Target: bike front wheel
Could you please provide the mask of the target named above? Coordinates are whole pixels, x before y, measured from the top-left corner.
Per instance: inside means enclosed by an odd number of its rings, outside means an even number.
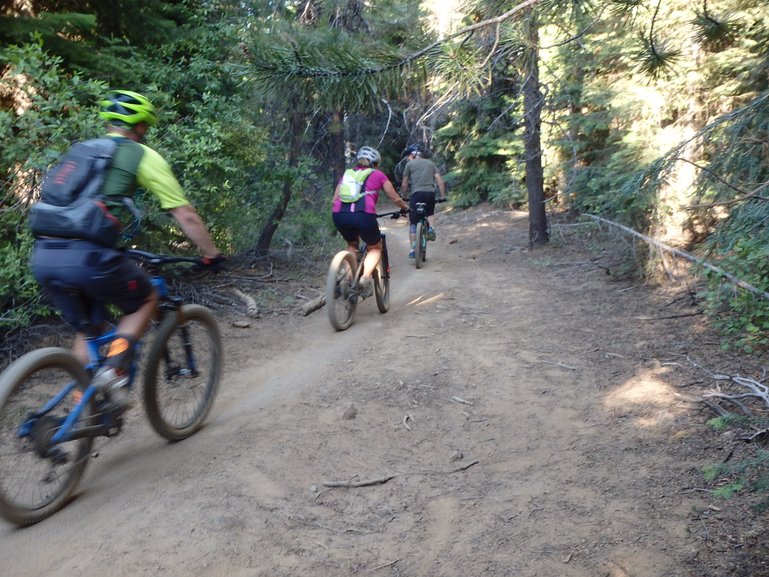
[[[93,443],[93,437],[85,437],[55,444],[51,441],[80,398],[79,393],[86,389],[89,383],[88,373],[70,351],[59,348],[45,348],[25,354],[9,366],[0,376],[0,515],[12,523],[23,526],[38,522],[50,516],[65,506],[85,470]],[[80,425],[88,425],[93,413],[91,406],[84,407],[73,427],[75,432]]]
[[[353,293],[354,278],[356,273],[353,256],[348,251],[341,251],[334,256],[328,271],[326,287],[326,305],[328,317],[331,324],[337,331],[345,330],[352,324],[357,304],[357,297]]]
[[[148,353],[143,390],[143,400],[150,424],[157,433],[171,441],[183,440],[199,430],[213,405],[218,389],[223,367],[223,355],[220,330],[216,321],[208,309],[198,305],[184,305],[180,311],[168,315],[158,327]]]

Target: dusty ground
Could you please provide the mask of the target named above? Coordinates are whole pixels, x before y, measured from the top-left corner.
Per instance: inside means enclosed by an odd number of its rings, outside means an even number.
[[[650,287],[620,279],[622,266],[574,227],[557,229],[550,247],[529,253],[525,214],[484,209],[445,214],[424,269],[417,271],[405,257],[405,223],[387,221],[393,266],[391,311],[381,316],[372,300],[360,304],[353,327],[342,333],[333,332],[323,309],[303,318],[298,300],[239,329],[222,314],[227,363],[222,391],[206,428],[187,441],[171,446],[152,433],[138,407],[122,436],[106,444],[87,471],[75,500],[54,517],[22,531],[0,522],[0,576],[73,576],[260,577],[374,575],[411,576],[674,577],[767,576],[769,572],[763,550],[767,518],[750,510],[748,496],[716,500],[701,468],[745,452],[744,443],[704,425],[711,413],[694,401],[711,383],[705,374],[687,363],[687,354],[715,370],[756,375],[762,359],[725,356],[701,316],[675,316],[695,312],[681,288]],[[322,267],[309,284],[321,291],[326,280]],[[327,487],[331,481],[364,482],[362,487]],[[281,288],[290,300],[298,285]]]

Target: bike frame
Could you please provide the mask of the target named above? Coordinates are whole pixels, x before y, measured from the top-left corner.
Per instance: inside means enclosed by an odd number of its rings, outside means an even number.
[[[354,255],[358,260],[354,279],[356,287],[363,273],[363,262],[368,251],[368,245],[361,241],[358,250],[358,255]],[[386,243],[386,234],[381,232],[382,250],[382,256],[381,256],[385,278],[390,278],[390,266]],[[395,211],[375,215],[378,218],[382,218],[389,217],[395,219],[399,218],[401,215],[400,211]]]
[[[58,431],[52,437],[50,443],[54,445],[85,437],[109,434],[118,424],[109,413],[100,413],[101,421],[95,425],[87,425],[76,430],[75,425],[79,420],[84,410],[98,391],[92,384],[88,384],[79,401],[67,415]],[[115,329],[110,329],[101,335],[87,338],[86,343],[89,359],[86,369],[92,376],[105,361],[100,349],[114,340],[118,335]],[[21,438],[31,434],[36,421],[50,412],[78,386],[78,382],[72,381],[65,386],[39,410],[30,415],[29,419],[22,424],[18,433]],[[169,311],[178,311],[182,304],[182,299],[170,296],[167,283],[161,275],[153,275],[151,279],[151,284],[158,294],[161,302],[158,313],[160,319]],[[133,250],[128,253],[153,265],[181,262],[197,262],[195,258],[175,257],[160,259],[154,254]],[[135,353],[128,372],[128,387],[132,388],[137,374],[142,351],[143,339],[138,339],[134,345]],[[184,340],[185,354],[189,369],[182,369],[197,375],[196,365],[185,326],[181,328]]]

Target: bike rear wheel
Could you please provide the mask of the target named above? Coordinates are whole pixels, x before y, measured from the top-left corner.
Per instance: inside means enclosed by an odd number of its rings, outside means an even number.
[[[19,525],[29,525],[45,519],[64,507],[86,468],[93,443],[93,437],[86,437],[52,445],[50,440],[59,430],[65,418],[77,403],[74,392],[63,394],[67,387],[74,383],[79,391],[86,390],[90,380],[88,373],[70,351],[59,348],[45,348],[28,353],[11,364],[0,376],[0,515],[12,523]],[[85,407],[74,427],[89,423],[93,408]]]
[[[144,379],[143,400],[150,424],[157,433],[171,441],[183,440],[199,430],[212,407],[219,387],[223,364],[222,342],[218,324],[209,310],[203,306],[187,304],[180,311],[169,314],[158,327],[148,353]]]
[[[357,297],[353,293],[353,286],[356,272],[354,258],[348,251],[341,251],[334,256],[328,271],[326,287],[326,307],[329,320],[332,326],[338,331],[346,330],[352,324],[357,303]]]
[[[380,313],[385,313],[389,310],[390,296],[390,281],[384,262],[380,261],[373,275],[375,299]]]
[[[415,259],[415,265],[418,270],[422,265],[426,258],[427,234],[427,226],[424,220],[417,223],[416,234]]]

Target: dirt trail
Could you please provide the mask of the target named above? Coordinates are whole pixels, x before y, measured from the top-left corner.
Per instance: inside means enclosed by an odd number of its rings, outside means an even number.
[[[706,415],[677,392],[693,377],[678,361],[702,337],[691,317],[656,323],[636,320],[659,315],[661,296],[647,288],[612,281],[584,255],[559,246],[532,253],[526,251],[527,223],[523,213],[480,210],[444,215],[424,269],[418,271],[406,260],[406,224],[387,222],[393,270],[391,311],[381,316],[372,299],[361,304],[350,330],[334,333],[322,309],[312,314],[263,318],[244,329],[223,322],[227,363],[224,385],[207,427],[190,440],[171,446],[153,434],[137,408],[128,429],[90,464],[74,502],[49,520],[21,531],[0,523],[0,576],[73,576],[262,577],[372,575],[464,577],[474,576],[653,577],[739,575],[740,548],[714,545],[716,525],[727,521],[702,491],[701,466],[724,457],[729,448],[702,425]],[[328,481],[373,482],[361,488],[326,488]],[[748,529],[760,532],[760,518],[748,518]]]

